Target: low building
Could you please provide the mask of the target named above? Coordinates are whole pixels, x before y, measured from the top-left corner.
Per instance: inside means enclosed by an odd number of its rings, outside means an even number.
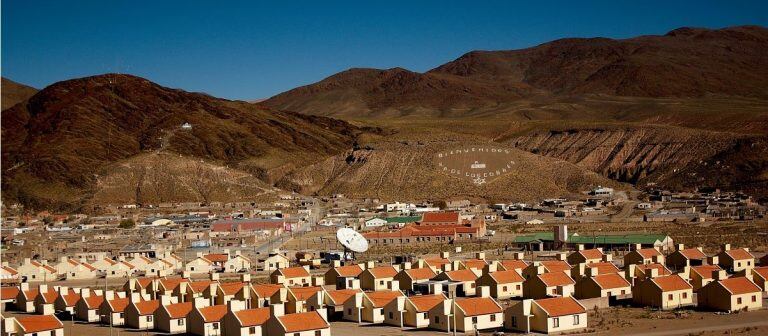
[[[187,333],[187,317],[194,308],[194,302],[182,302],[178,303],[174,303],[162,305],[155,311],[154,316],[155,322],[154,322],[156,329],[168,334],[182,334]]]
[[[721,248],[721,252],[717,254],[718,264],[725,270],[732,273],[746,271],[748,272],[755,267],[755,257],[750,253],[748,248],[731,249],[730,244],[723,244]]]
[[[763,266],[761,267],[757,267],[752,270],[752,279],[764,292],[768,291],[768,266]]]
[[[104,296],[101,291],[91,291],[91,289],[85,288],[81,290],[81,297],[75,306],[75,315],[79,320],[91,323],[99,322],[100,318],[99,313],[99,309],[104,301]]]
[[[405,296],[399,289],[391,289],[389,290],[382,290],[369,292],[357,293],[345,302],[342,317],[345,320],[351,321],[359,323],[363,322],[378,323],[383,323],[385,320],[384,307],[393,303],[398,297]]]
[[[278,269],[284,268],[288,268],[290,265],[290,260],[286,257],[278,252],[273,252],[266,258],[260,261],[260,269],[264,271],[274,271]]]
[[[259,336],[266,335],[266,323],[269,319],[271,315],[271,311],[272,307],[245,309],[243,302],[233,301],[228,306],[228,311],[224,318],[224,334],[235,336]]]
[[[155,328],[154,319],[155,312],[160,306],[160,300],[148,300],[144,301],[140,300],[140,296],[132,292],[131,301],[125,309],[125,325],[138,330],[151,330]]]
[[[433,280],[445,280],[457,283],[459,284],[457,291],[457,296],[476,296],[476,281],[481,273],[481,272],[468,269],[459,269],[461,270],[446,271],[439,274]]]
[[[714,310],[733,312],[741,310],[754,310],[762,308],[762,289],[746,277],[737,277],[727,278],[725,270],[721,270],[715,273],[715,279],[697,292],[697,302],[699,308],[706,308]]]
[[[505,299],[523,296],[523,284],[525,279],[522,276],[517,270],[498,270],[497,262],[492,262],[484,268],[483,273],[476,281],[476,287],[487,286],[490,290],[490,296],[496,299]]]
[[[455,301],[455,330],[465,333],[473,332],[482,330],[497,329],[502,328],[504,323],[503,308],[492,298],[485,296],[480,297],[457,299]],[[484,287],[480,291],[487,291],[483,295],[488,294],[488,289]]]
[[[706,255],[701,247],[693,248],[685,248],[683,244],[677,244],[676,250],[666,257],[666,265],[675,270],[681,270],[688,266],[688,267],[695,266],[702,266],[706,260]]]
[[[54,315],[29,315],[25,316],[18,316],[4,319],[3,324],[4,335],[15,336],[64,336],[64,327],[61,321]]]
[[[283,284],[287,286],[310,286],[311,282],[311,276],[309,272],[309,266],[303,266],[301,267],[291,267],[279,269],[271,273],[270,279],[273,284]]]
[[[538,274],[527,279],[524,283],[523,289],[525,298],[538,299],[559,296],[570,296],[574,294],[576,281],[564,272],[557,271],[555,272],[544,272],[544,266],[537,266]]]
[[[694,293],[714,280],[714,274],[723,269],[718,265],[702,265],[700,266],[696,266],[690,267],[689,278],[689,283],[693,286]]]
[[[364,266],[359,264],[346,265],[342,266],[338,262],[324,274],[324,283],[327,285],[336,285],[337,289],[345,288],[345,284],[347,283],[347,279],[354,279],[358,278],[360,274],[364,271]]]
[[[505,329],[520,331],[527,333],[536,332],[550,334],[572,332],[577,332],[587,328],[587,313],[586,308],[575,299],[571,297],[559,297],[536,300],[526,299],[508,308],[505,312]]]
[[[224,316],[228,313],[228,307],[225,305],[215,305],[199,308],[201,307],[196,307],[188,314],[187,321],[187,329],[189,334],[201,336],[215,336],[222,335],[223,326],[222,324]]]
[[[674,309],[683,307],[693,305],[693,287],[678,274],[658,277],[654,275],[658,270],[652,269],[652,275],[644,280],[636,282],[632,289],[633,298],[633,302],[644,306],[648,306],[661,309]]]
[[[387,288],[387,284],[393,281],[395,276],[398,274],[398,270],[392,266],[382,266],[378,267],[372,267],[365,270],[359,275],[360,285],[363,290],[368,290],[373,291],[382,290]]]
[[[594,267],[587,277],[585,277],[578,281],[575,286],[575,296],[580,299],[585,299],[603,297],[614,298],[630,294],[631,292],[631,284],[620,273],[597,274]]]
[[[295,336],[331,336],[330,325],[325,314],[325,310],[321,310],[309,312],[290,314],[284,314],[277,309],[273,309],[271,318],[266,322],[266,332],[264,335],[284,336],[288,335]]]
[[[605,256],[602,249],[603,248],[585,249],[583,244],[577,245],[578,250],[568,255],[567,260],[568,264],[574,265],[582,263],[594,263],[601,262]]]
[[[394,280],[399,281],[399,288],[408,292],[412,292],[415,284],[419,283],[423,283],[433,278],[437,275],[431,268],[421,268],[411,269],[409,265],[408,268],[401,270],[398,274],[394,276]]]
[[[447,299],[445,295],[441,293],[437,294],[419,295],[398,298],[398,300],[403,299],[403,304],[402,323],[401,327],[426,328],[430,326],[430,319],[429,312],[439,305],[445,302]]]
[[[631,251],[624,256],[624,265],[637,264],[662,263],[660,264],[664,264],[664,256],[658,249],[654,248],[640,248],[639,243],[632,252]]]

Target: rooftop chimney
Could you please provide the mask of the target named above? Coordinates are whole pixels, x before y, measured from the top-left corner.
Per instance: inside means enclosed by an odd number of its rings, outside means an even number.
[[[245,309],[245,304],[247,304],[243,301],[237,300],[232,299],[227,302],[228,311],[233,312],[237,312]]]
[[[727,243],[726,244],[722,244],[721,246],[721,250],[723,251],[727,251],[731,250],[731,245]]]
[[[284,305],[282,304],[273,304],[269,306],[270,310],[270,316],[275,317],[280,317],[284,315],[285,314]]]

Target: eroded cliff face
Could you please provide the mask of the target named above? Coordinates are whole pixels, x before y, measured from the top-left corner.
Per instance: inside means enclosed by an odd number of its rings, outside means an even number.
[[[517,147],[533,153],[563,159],[617,180],[634,183],[659,173],[682,168],[697,159],[711,156],[725,148],[727,141],[722,141],[715,136],[703,137],[699,135],[664,132],[654,129],[585,129],[581,130],[550,131],[538,132],[511,140],[513,144]]]
[[[744,165],[735,164],[742,156],[746,160],[755,161],[738,154],[746,152],[744,148],[764,147],[765,137],[739,136],[729,133],[711,132],[671,127],[624,127],[622,128],[596,128],[534,131],[525,135],[512,138],[508,141],[513,146],[533,153],[565,160],[617,180],[643,186],[649,183],[657,183],[677,188],[691,188],[704,185],[712,185],[728,188],[740,188],[747,184],[760,181],[746,181],[746,179],[754,179],[765,178],[765,164],[750,164],[753,174],[733,173],[738,170],[744,170]],[[728,158],[733,163],[726,168],[722,168],[723,162],[718,162],[722,166],[716,171],[707,172],[719,157]],[[723,174],[727,174],[731,179],[722,179]]]

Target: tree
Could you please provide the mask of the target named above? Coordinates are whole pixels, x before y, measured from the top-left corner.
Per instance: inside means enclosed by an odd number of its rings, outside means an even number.
[[[127,218],[120,221],[119,228],[124,229],[130,229],[135,227],[135,223],[133,219]]]

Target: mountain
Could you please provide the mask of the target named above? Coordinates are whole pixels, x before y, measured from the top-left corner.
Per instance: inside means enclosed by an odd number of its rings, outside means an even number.
[[[503,51],[473,51],[425,73],[418,73],[398,68],[385,70],[371,69],[351,69],[331,76],[317,83],[297,88],[277,95],[263,102],[266,106],[310,114],[352,118],[406,116],[464,117],[478,114],[478,110],[486,110],[490,116],[516,109],[507,105],[520,100],[543,99],[554,96],[606,95],[611,96],[665,98],[697,98],[711,96],[736,96],[764,99],[768,98],[768,58],[764,56],[768,43],[768,29],[757,26],[741,26],[715,30],[695,28],[680,28],[661,36],[644,36],[619,40],[604,38],[571,38],[558,40],[526,49]]]
[[[235,169],[252,174],[267,183],[277,178],[286,167],[301,166],[351,148],[357,136],[365,130],[345,122],[333,119],[272,110],[244,102],[224,100],[201,94],[162,87],[145,79],[128,75],[108,74],[58,82],[38,92],[23,103],[2,111],[3,198],[8,201],[15,200],[41,208],[52,207],[80,206],[95,194],[107,175],[142,155],[175,153],[168,160],[199,162],[225,169]],[[180,188],[193,189],[192,181],[181,181]],[[183,170],[193,174],[203,174],[190,166]],[[142,167],[141,174],[158,166]],[[138,196],[131,201],[141,202]]]
[[[15,82],[9,79],[3,77],[0,89],[2,92],[2,110],[9,108],[29,98],[37,92],[37,89]]]

